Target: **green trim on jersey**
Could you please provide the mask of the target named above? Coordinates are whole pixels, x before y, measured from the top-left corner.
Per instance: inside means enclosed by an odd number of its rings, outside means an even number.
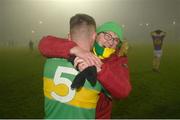
[[[77,118],[75,119],[82,118],[95,118],[95,110],[97,102],[99,97],[99,93],[103,88],[99,82],[98,81],[94,87],[92,87],[90,83],[86,80],[85,84],[83,88],[79,90],[71,90],[69,85],[68,87],[67,83],[70,85],[77,74],[79,72],[75,70],[72,64],[65,59],[57,58],[50,58],[52,59],[47,59],[45,64],[44,71],[44,84],[45,104],[45,112],[46,118]],[[67,91],[67,95],[63,96],[63,95],[58,93],[62,91],[64,95]],[[62,84],[66,85],[66,87],[63,87],[59,85]],[[66,97],[71,93],[73,94],[71,95],[69,96],[71,97]],[[60,82],[65,81],[64,84]],[[68,90],[66,89],[64,88],[68,88]]]
[[[56,118],[63,119],[76,119],[74,118],[83,119],[94,119],[95,117],[94,118],[95,113],[95,109],[84,109],[82,108],[80,109],[76,107],[73,107],[69,105],[63,103],[59,103],[58,101],[53,100],[46,97],[45,98],[45,103],[46,109],[45,114],[46,112],[45,116],[46,114],[45,118],[50,119],[50,118],[53,119],[58,119]]]

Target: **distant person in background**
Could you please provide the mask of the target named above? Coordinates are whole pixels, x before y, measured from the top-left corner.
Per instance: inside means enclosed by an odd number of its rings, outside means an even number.
[[[163,31],[158,29],[159,30],[152,31],[151,34],[153,40],[154,50],[153,65],[153,71],[155,72],[159,72],[160,71],[159,66],[160,68],[160,62],[162,54],[162,46],[165,35],[166,37],[166,32]]]
[[[30,40],[29,43],[29,47],[30,51],[33,51],[34,44],[32,40]]]
[[[10,47],[14,47],[14,42],[15,41],[11,40],[9,41],[8,42],[8,46]]]

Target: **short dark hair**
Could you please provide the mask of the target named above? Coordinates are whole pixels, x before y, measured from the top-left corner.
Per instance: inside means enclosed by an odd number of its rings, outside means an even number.
[[[71,17],[70,22],[70,29],[74,28],[75,26],[79,26],[84,24],[87,25],[91,25],[95,27],[96,29],[96,23],[93,17],[90,16],[86,14],[79,14],[81,13],[77,14]]]
[[[86,14],[82,14],[81,13],[77,14],[71,17],[70,22],[70,34],[72,35],[77,33],[76,31],[84,29],[84,31],[88,32],[90,33],[93,29],[95,32],[96,28],[96,23],[93,17],[90,16]]]

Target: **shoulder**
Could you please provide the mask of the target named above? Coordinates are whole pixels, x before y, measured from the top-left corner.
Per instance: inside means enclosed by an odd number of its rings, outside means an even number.
[[[68,40],[65,38],[63,38],[50,35],[46,35],[48,36],[44,36],[43,39],[56,40]]]

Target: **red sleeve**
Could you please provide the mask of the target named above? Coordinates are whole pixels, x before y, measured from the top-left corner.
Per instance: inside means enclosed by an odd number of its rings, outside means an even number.
[[[128,66],[128,61],[127,57],[123,57],[113,56],[109,59],[104,61],[101,72],[99,72],[98,77],[98,79],[100,82],[105,88],[109,93],[110,91],[111,96],[117,99],[121,99],[127,97],[129,94],[131,90],[131,86],[129,78],[129,70],[127,64]]]
[[[72,41],[66,40],[68,39],[54,37],[52,36],[47,36],[45,37],[44,37],[41,39],[38,47],[39,47],[39,50],[43,56],[48,57],[59,57],[68,58],[70,54],[70,49],[73,47],[77,45]]]
[[[96,119],[111,119],[112,105],[112,100],[104,95],[105,94],[101,93],[99,94],[99,98],[96,108]]]

